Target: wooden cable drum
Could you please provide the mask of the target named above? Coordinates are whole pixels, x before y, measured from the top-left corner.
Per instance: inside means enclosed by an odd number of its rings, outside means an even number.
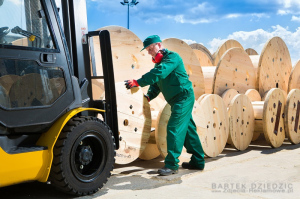
[[[300,120],[299,116],[300,110],[300,90],[298,89],[293,89],[288,93],[285,109],[285,119],[284,117],[285,125],[285,129],[287,137],[292,144],[296,144],[300,143],[300,124],[299,120]]]
[[[161,93],[159,96],[154,99],[150,101],[150,107],[152,120],[152,124],[151,126],[152,128],[149,140],[146,145],[144,152],[138,157],[141,159],[146,160],[150,160],[155,158],[159,156],[160,154],[160,152],[157,146],[155,139],[155,133],[158,114],[160,110],[164,107],[165,107],[166,102],[164,99],[164,98]]]
[[[155,133],[156,129],[155,129],[157,121],[157,116],[158,118],[159,111],[153,111],[151,110],[152,123],[151,127],[152,127],[150,135],[150,137],[143,152],[139,157],[140,159],[145,160],[150,160],[155,158],[159,156],[160,154],[160,152],[157,146],[155,138]],[[166,102],[163,102],[164,105],[161,105],[161,107],[165,107]],[[150,110],[151,108],[151,103],[150,105]]]
[[[251,48],[248,48],[244,51],[249,55],[258,55],[257,51]]]
[[[204,67],[203,65],[202,69],[204,78],[205,88],[205,93],[208,94],[212,94],[213,90],[212,86],[213,86],[214,77],[216,70],[217,67],[215,66],[208,66]]]
[[[290,75],[289,80],[288,87],[288,91],[291,91],[293,89],[300,88],[300,61],[299,59],[293,68]]]
[[[229,124],[230,131],[229,135],[228,142],[238,150],[245,150],[250,144],[252,140],[254,129],[255,122],[254,121],[254,113],[252,105],[250,100],[246,95],[242,94],[237,94],[232,100],[228,108]]]
[[[212,56],[213,60],[213,64],[214,66],[218,65],[219,62],[224,53],[231,48],[237,47],[242,49],[243,51],[244,49],[243,47],[238,41],[231,39],[229,40],[228,40],[222,44]]]
[[[262,99],[259,93],[256,89],[251,89],[247,90],[245,94],[251,101],[251,102],[258,101],[262,101]],[[255,132],[255,130],[253,134],[252,141],[253,141],[257,140],[261,134],[261,132]]]
[[[244,150],[248,147],[251,142],[253,135],[255,122],[254,121],[254,113],[252,105],[250,99],[246,95],[242,94],[238,94],[238,92],[233,89],[229,89],[223,93],[222,97],[228,110],[229,126],[229,135],[227,143],[231,144],[235,148],[238,150]]]
[[[204,94],[200,96],[197,101],[199,104],[202,100],[202,99],[208,95],[210,94]]]
[[[228,106],[230,105],[232,100],[235,96],[239,94],[235,89],[229,89],[225,91],[222,95],[223,96],[221,96],[224,102],[226,107],[230,107]]]
[[[9,94],[10,89],[14,82],[15,82],[21,77],[17,75],[3,75],[5,76],[1,76],[0,79],[0,85],[2,85],[3,89],[4,87],[7,92],[6,94]]]
[[[197,57],[191,47],[183,41],[175,38],[170,38],[168,39],[164,39],[162,42],[164,47],[179,54],[181,57],[185,66],[186,71],[189,76],[189,80],[192,82],[195,95],[196,99],[205,93],[204,80],[204,79],[201,67]]]
[[[159,151],[156,143],[155,134],[155,130],[150,133],[150,137],[146,145],[145,149],[139,157],[140,159],[145,160],[151,160],[158,157],[160,155],[160,151]]]
[[[192,44],[190,44],[190,46],[193,50],[196,55],[201,66],[213,66],[213,61],[212,56],[209,50],[204,46],[200,44],[196,43]]]
[[[22,107],[41,106],[49,105],[53,103],[59,96],[58,90],[52,82],[45,76],[40,74],[34,73],[29,73],[17,79],[12,85],[9,92],[9,97],[11,102],[12,108]]]
[[[279,88],[288,93],[288,85],[290,74],[292,69],[292,65],[290,55],[287,47],[284,41],[279,37],[272,37],[264,46],[261,55],[251,55],[250,57],[253,63],[253,65],[257,72],[256,88],[262,96],[268,91],[272,88]]]
[[[245,92],[245,96],[246,94],[248,98],[252,101],[261,101],[262,99],[260,93],[255,89],[249,89]]]
[[[205,93],[211,93],[221,95],[228,89],[232,88],[236,90],[241,94],[245,93],[248,89],[255,88],[255,71],[251,61],[248,54],[244,50],[240,48],[231,48],[224,53],[219,62],[217,66],[213,67],[214,66],[208,67],[202,67],[204,77],[205,81]]]
[[[167,155],[168,154],[167,149],[167,126],[169,119],[171,115],[171,107],[170,105],[166,103],[165,105],[159,112],[157,119],[155,134],[156,143],[162,157],[165,158]],[[183,147],[182,153],[181,154],[179,158],[180,162],[189,162],[192,155],[187,153],[185,148]]]
[[[215,157],[219,155],[225,148],[229,133],[229,122],[227,114],[226,106],[225,106],[224,102],[220,96],[213,94],[208,94],[203,97],[198,99],[194,106],[193,113],[193,118],[197,127],[197,131],[204,151],[205,155],[209,157]]]
[[[147,100],[144,96],[143,92],[139,87],[135,87],[131,89],[126,89],[123,82],[118,82],[120,83],[116,83],[116,91],[117,105],[118,121],[120,140],[120,148],[116,152],[116,164],[127,164],[136,160],[139,156],[144,150],[148,141],[150,136],[151,124],[151,119],[150,106]]]
[[[113,61],[114,73],[115,82],[122,82],[129,79],[137,79],[141,77],[145,73],[149,71],[153,68],[153,64],[151,60],[151,56],[147,54],[147,51],[140,52],[143,47],[143,43],[134,33],[127,29],[119,26],[106,26],[97,30],[108,30],[110,34]],[[99,38],[94,36],[93,41],[94,48],[93,49],[95,54],[94,61],[96,65],[97,75],[99,76],[103,75],[100,49]],[[99,82],[93,81],[93,94],[97,99],[101,97],[103,92],[103,82]],[[147,89],[146,87],[143,89],[145,94]]]
[[[147,54],[147,51],[140,52],[143,47],[143,43],[134,33],[127,29],[119,26],[108,26],[98,29],[101,30],[108,30],[110,33],[112,52],[113,63],[115,79],[115,82],[121,82],[128,79],[137,79],[152,69],[154,65],[151,60],[151,56]],[[123,162],[125,164],[139,157],[143,159],[151,159],[159,155],[158,149],[155,150],[156,145],[152,144],[151,140],[154,140],[152,132],[150,137],[149,142],[142,143],[142,147],[138,154],[134,154],[131,159],[127,160],[117,160],[117,162]],[[94,38],[93,41],[95,56],[95,60],[97,71],[97,75],[102,75],[102,68],[101,57],[98,38]],[[93,94],[94,98],[97,99],[101,98],[103,96],[104,88],[103,82],[98,82],[100,81],[96,80],[92,82]],[[154,111],[158,111],[163,103],[164,99],[162,95],[158,95],[160,96],[150,102],[151,110]],[[148,88],[148,86],[141,89],[146,95]],[[123,96],[120,96],[120,102],[122,106],[122,100]],[[125,87],[123,82],[124,89]]]
[[[255,126],[255,132],[263,132],[265,138],[272,148],[276,148],[282,145],[285,138],[284,119],[283,120],[284,114],[284,110],[286,98],[284,93],[281,89],[273,88],[266,94],[265,101],[256,101],[252,102],[253,107],[254,111],[254,116],[256,121]]]

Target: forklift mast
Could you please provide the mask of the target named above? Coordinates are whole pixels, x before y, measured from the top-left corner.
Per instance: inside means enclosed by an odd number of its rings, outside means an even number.
[[[97,31],[88,32],[87,12],[86,5],[86,0],[61,0],[61,4],[63,27],[71,59],[73,63],[73,73],[83,85],[85,80],[88,80],[89,84],[87,87],[86,93],[82,93],[83,101],[87,102],[85,106],[88,107],[92,107],[101,109],[105,109],[106,113],[104,117],[105,121],[110,127],[114,134],[116,142],[116,147],[118,150],[119,146],[117,115],[116,100],[114,81],[114,75],[110,40],[109,33],[106,31]],[[96,72],[95,62],[90,61],[94,55],[92,39],[99,39],[101,52],[103,72],[104,76],[97,76],[97,70]],[[105,101],[93,99],[92,86],[92,80],[104,79],[105,95]]]

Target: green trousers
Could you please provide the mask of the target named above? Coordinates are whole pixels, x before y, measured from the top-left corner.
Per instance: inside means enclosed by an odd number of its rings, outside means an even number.
[[[179,160],[178,158],[181,154],[184,145],[188,153],[193,154],[189,163],[200,169],[203,169],[205,164],[204,155],[203,149],[198,135],[196,130],[196,126],[194,121],[192,117],[192,112],[195,99],[193,91],[178,97],[173,101],[175,102],[170,103],[171,107],[171,115],[167,127],[167,148],[168,154],[165,159],[165,167],[175,170],[177,170],[179,166],[178,167]]]

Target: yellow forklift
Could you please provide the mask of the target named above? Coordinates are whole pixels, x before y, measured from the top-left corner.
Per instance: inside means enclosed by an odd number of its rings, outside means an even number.
[[[0,187],[31,181],[49,182],[59,189],[67,193],[78,195],[93,194],[106,183],[111,174],[115,160],[115,152],[119,147],[119,142],[115,87],[109,31],[96,31],[88,32],[86,6],[85,0],[23,0],[16,1],[6,0],[0,0]],[[96,71],[92,42],[93,39],[100,39],[100,44],[103,72]],[[92,81],[102,81],[105,89],[105,100],[94,99],[92,91]],[[60,9],[55,5],[59,3]]]

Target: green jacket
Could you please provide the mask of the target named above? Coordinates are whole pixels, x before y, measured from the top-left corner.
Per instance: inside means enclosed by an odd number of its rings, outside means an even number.
[[[181,57],[175,52],[170,51],[166,49],[162,60],[160,64],[155,64],[154,68],[137,80],[138,84],[142,87],[150,85],[149,89],[147,94],[151,100],[158,96],[161,91],[163,95],[168,103],[172,103],[176,98],[176,97],[186,93],[191,90],[193,93],[192,84],[188,78],[189,78],[186,71]]]

